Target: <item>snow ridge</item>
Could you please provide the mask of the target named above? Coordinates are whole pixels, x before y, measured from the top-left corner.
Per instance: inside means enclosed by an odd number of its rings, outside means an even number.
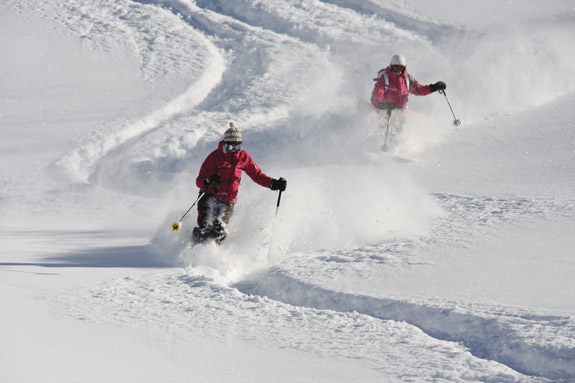
[[[233,287],[221,284],[193,269],[148,273],[142,276],[118,279],[87,290],[70,292],[57,298],[61,302],[68,302],[67,312],[87,322],[114,322],[130,328],[135,328],[153,338],[168,335],[176,342],[195,342],[197,332],[232,346],[238,339],[257,343],[267,351],[272,344],[279,349],[293,349],[330,358],[361,358],[368,367],[378,370],[378,382],[381,378],[380,371],[391,381],[433,381],[440,378],[449,381],[459,382],[464,375],[466,381],[507,383],[518,382],[548,382],[544,378],[528,377],[497,363],[473,357],[462,344],[434,339],[408,322],[380,319],[354,311],[345,311],[291,305],[264,296],[245,294]],[[305,294],[316,292],[312,289]]]
[[[453,302],[450,309],[444,304],[435,307],[425,304],[379,297],[351,294],[329,290],[319,286],[311,285],[291,277],[285,269],[275,267],[252,280],[246,280],[233,285],[245,294],[265,297],[296,306],[341,312],[356,312],[384,320],[391,320],[405,322],[415,326],[431,336],[441,340],[463,343],[473,355],[483,359],[494,360],[525,374],[565,381],[575,379],[575,343],[570,335],[575,329],[575,320],[571,317],[551,316],[545,317],[529,314],[526,310],[511,317],[507,308],[485,307],[478,305],[466,306],[460,302]],[[542,336],[550,340],[548,344],[535,343],[531,342],[530,336],[534,329]],[[556,344],[564,345],[557,349]]]

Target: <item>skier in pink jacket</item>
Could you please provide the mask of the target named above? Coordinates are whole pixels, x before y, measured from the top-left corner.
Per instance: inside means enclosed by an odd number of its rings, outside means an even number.
[[[214,239],[218,244],[227,237],[227,225],[232,216],[243,171],[247,173],[253,181],[262,186],[274,190],[286,191],[287,181],[283,178],[273,179],[262,172],[247,152],[243,150],[241,132],[230,122],[230,128],[225,132],[223,140],[219,142],[218,148],[208,155],[202,165],[195,183],[203,194],[198,203],[198,216],[197,220],[198,226],[193,229],[193,239],[195,243],[200,243],[207,239]]]
[[[406,72],[406,59],[402,56],[397,54],[392,57],[389,66],[379,71],[375,86],[372,92],[371,101],[372,105],[378,109],[386,112],[387,117],[382,120],[382,126],[385,130],[385,141],[381,149],[384,151],[389,151],[388,140],[388,133],[389,133],[391,145],[396,147],[397,141],[397,135],[402,131],[406,118],[406,111],[409,93],[419,96],[424,96],[436,91],[446,89],[446,84],[441,81],[428,85],[420,85],[415,78]],[[392,110],[396,110],[393,120],[391,118]]]
[[[424,96],[436,91],[446,89],[446,84],[441,81],[434,84],[426,85],[420,85],[414,77],[407,73],[406,68],[406,59],[402,56],[396,53],[391,59],[390,65],[386,68],[379,71],[376,83],[371,96],[371,102],[376,108],[389,111],[397,108],[401,109],[407,106],[409,93],[419,96]]]

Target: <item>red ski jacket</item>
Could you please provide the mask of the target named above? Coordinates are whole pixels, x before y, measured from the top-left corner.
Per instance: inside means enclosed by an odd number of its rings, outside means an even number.
[[[371,99],[371,103],[377,108],[380,102],[390,102],[401,108],[406,106],[408,102],[408,93],[420,96],[431,94],[430,85],[421,85],[410,75],[405,70],[403,75],[398,76],[392,73],[389,66],[378,73],[378,78],[372,93]]]
[[[223,140],[219,142],[218,148],[208,155],[201,167],[199,174],[196,180],[196,185],[200,188],[200,192],[205,192],[214,195],[219,201],[237,203],[237,195],[242,175],[242,170],[246,172],[254,182],[264,187],[271,187],[272,178],[263,173],[259,167],[254,162],[249,154],[243,150],[239,152],[232,152],[224,153],[223,148]],[[213,186],[208,190],[204,190],[204,180],[215,173],[219,174],[221,178],[220,183]]]

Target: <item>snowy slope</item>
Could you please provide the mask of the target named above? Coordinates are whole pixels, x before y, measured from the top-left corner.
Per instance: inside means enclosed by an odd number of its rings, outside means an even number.
[[[575,52],[570,41],[575,29],[575,9],[571,1],[534,2],[452,1],[389,3],[376,0],[231,0],[91,0],[59,1],[7,0],[0,5],[0,121],[2,133],[0,171],[0,380],[10,382],[155,382],[159,381],[394,382],[575,382],[575,206],[574,145]],[[288,189],[275,216],[277,194],[244,180],[225,246],[190,250],[188,240],[196,214],[189,214],[180,233],[171,233],[168,225],[182,215],[198,195],[194,181],[201,162],[217,144],[230,119],[244,132],[244,147],[269,176],[288,178]],[[463,125],[456,129],[444,96],[411,97],[408,120],[395,156],[382,153],[381,116],[368,104],[375,74],[398,52],[406,56],[410,73],[423,84],[445,80],[448,97]]]

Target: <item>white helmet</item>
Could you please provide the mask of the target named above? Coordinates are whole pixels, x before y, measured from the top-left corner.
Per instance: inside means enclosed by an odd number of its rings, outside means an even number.
[[[404,67],[406,67],[406,62],[405,58],[401,55],[397,54],[393,56],[392,56],[391,60],[390,65],[400,65]]]

